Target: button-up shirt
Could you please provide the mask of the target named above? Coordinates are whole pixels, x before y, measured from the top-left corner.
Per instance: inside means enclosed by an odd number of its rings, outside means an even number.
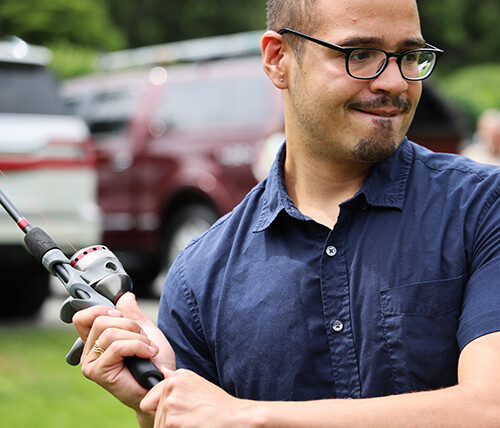
[[[303,215],[288,196],[284,179],[285,146],[281,149],[267,179],[257,185],[237,207],[181,252],[168,274],[160,304],[159,325],[176,352],[178,367],[191,369],[238,397],[265,400],[298,400],[371,397],[450,386],[457,383],[457,362],[461,349],[477,337],[500,330],[500,169],[480,165],[459,156],[433,153],[405,139],[392,157],[374,166],[358,193],[340,205],[338,220],[332,230]]]

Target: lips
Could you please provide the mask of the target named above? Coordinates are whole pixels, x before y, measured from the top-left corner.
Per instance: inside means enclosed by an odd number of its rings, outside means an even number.
[[[410,101],[399,98],[390,99],[392,98],[383,97],[370,101],[353,101],[348,104],[348,108],[365,114],[385,118],[389,118],[408,113],[411,109]]]
[[[404,112],[401,110],[368,110],[356,108],[355,110],[359,112],[363,113],[380,117],[385,117],[387,118],[394,117]]]

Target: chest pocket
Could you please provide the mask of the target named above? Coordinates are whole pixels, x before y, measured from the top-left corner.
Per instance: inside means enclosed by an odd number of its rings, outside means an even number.
[[[384,331],[384,339],[390,362],[396,391],[400,393],[438,388],[457,384],[458,345],[456,339],[462,294],[464,275],[456,278],[430,282],[410,284],[381,291],[380,296],[382,323]]]

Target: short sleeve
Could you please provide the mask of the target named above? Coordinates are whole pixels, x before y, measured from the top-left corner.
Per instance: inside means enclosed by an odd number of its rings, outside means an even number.
[[[213,383],[219,385],[219,381],[215,364],[205,341],[202,326],[200,321],[198,305],[194,295],[185,280],[183,252],[181,253],[170,269],[165,282],[161,297],[158,318],[158,325],[173,348],[176,355],[176,362],[177,368],[183,368],[191,370]]]
[[[462,308],[457,336],[458,343],[461,350],[471,341],[479,337],[493,332],[500,331],[500,186],[497,179],[496,185],[481,210],[473,230],[474,244],[471,248],[469,256],[469,278],[465,286],[463,297]]]

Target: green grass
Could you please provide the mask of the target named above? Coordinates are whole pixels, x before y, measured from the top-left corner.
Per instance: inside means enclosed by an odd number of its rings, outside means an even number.
[[[0,325],[0,426],[8,428],[81,428],[95,427],[104,428],[119,428],[137,427],[135,413],[120,403],[108,393],[82,375],[79,367],[72,367],[65,362],[64,357],[77,336],[72,327],[68,329],[62,328],[42,329],[4,325]]]

